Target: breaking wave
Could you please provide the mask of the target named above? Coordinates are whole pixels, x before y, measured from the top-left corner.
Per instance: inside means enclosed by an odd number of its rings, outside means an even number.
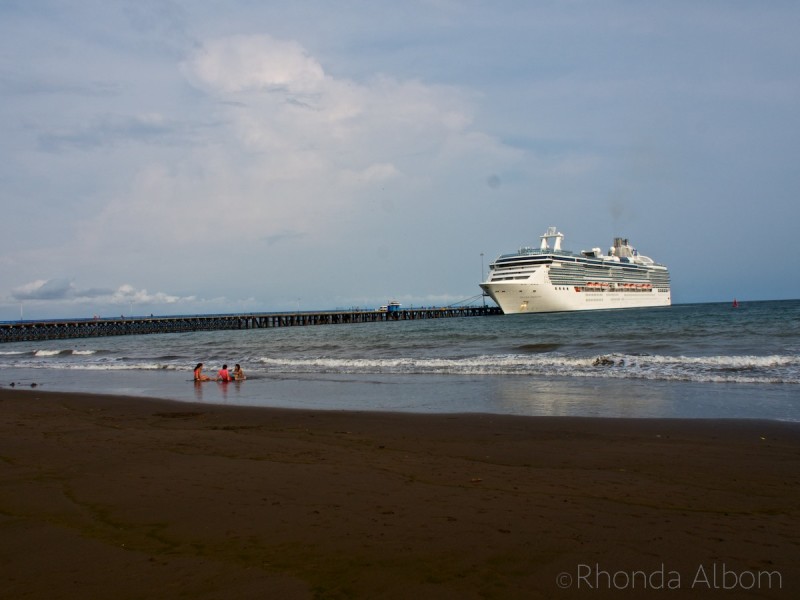
[[[436,374],[478,376],[482,375],[588,377],[647,380],[739,383],[800,384],[800,356],[722,356],[700,357],[609,354],[589,357],[576,357],[553,354],[548,355],[510,354],[506,355],[485,355],[469,358],[374,358],[347,359],[327,358],[291,359],[264,357],[259,360],[268,372],[292,373],[385,374]]]

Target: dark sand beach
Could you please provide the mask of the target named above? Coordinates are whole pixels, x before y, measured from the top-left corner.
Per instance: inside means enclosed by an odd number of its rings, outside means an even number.
[[[0,393],[0,573],[0,598],[618,598],[627,597],[794,598],[800,590],[800,424],[733,420],[643,420],[299,411],[202,405],[145,399],[2,389]]]

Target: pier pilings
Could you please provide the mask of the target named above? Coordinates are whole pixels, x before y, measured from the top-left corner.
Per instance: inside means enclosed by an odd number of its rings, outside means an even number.
[[[32,341],[129,335],[265,328],[281,327],[366,323],[461,317],[498,315],[503,313],[498,307],[476,306],[417,308],[387,311],[353,310],[259,313],[212,315],[130,317],[34,321],[0,322],[0,342]]]

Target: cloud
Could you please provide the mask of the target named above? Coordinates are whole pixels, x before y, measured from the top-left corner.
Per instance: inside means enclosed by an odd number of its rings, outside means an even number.
[[[128,284],[124,284],[115,289],[109,288],[98,288],[78,289],[71,280],[64,279],[53,279],[49,280],[38,280],[19,286],[11,291],[11,299],[17,301],[68,301],[74,303],[88,302],[110,304],[172,304],[198,301],[195,296],[182,297],[161,292],[150,293],[145,289],[137,289]]]
[[[320,64],[299,44],[293,41],[277,40],[268,35],[236,35],[207,42],[184,66],[186,74],[195,84],[214,92],[231,93],[270,90],[285,90],[293,93],[314,91],[324,79],[324,73]]]
[[[62,300],[72,297],[75,289],[71,281],[64,279],[55,279],[51,280],[37,280],[23,285],[16,288],[11,291],[11,297],[16,300]]]
[[[138,290],[131,286],[126,284],[121,286],[110,295],[110,303],[122,304],[126,303],[149,304],[174,304],[182,302],[193,302],[198,300],[195,295],[182,297],[161,292],[150,293],[145,289]]]
[[[277,40],[268,35],[230,37],[209,41],[191,58],[184,63],[183,70],[190,82],[226,104],[239,141],[255,150],[303,150],[334,154],[343,147],[347,147],[349,154],[342,158],[344,162],[363,161],[377,143],[387,148],[401,146],[413,139],[416,146],[420,132],[428,139],[441,139],[443,134],[463,131],[472,121],[471,109],[463,93],[455,88],[429,85],[416,81],[401,81],[383,76],[363,83],[327,76],[321,65],[298,42]],[[370,142],[361,154],[356,151],[355,142]]]
[[[204,304],[203,298],[256,298],[260,306],[285,303],[284,295],[324,296],[367,284],[382,296],[399,283],[383,267],[390,248],[401,248],[412,235],[444,243],[442,236],[429,236],[435,218],[447,213],[449,227],[460,228],[456,220],[469,220],[471,196],[483,193],[487,174],[503,176],[504,190],[513,188],[513,170],[524,163],[525,151],[505,145],[473,126],[480,97],[468,88],[376,74],[355,80],[326,72],[320,60],[295,40],[280,40],[268,35],[234,35],[196,42],[169,75],[175,97],[159,93],[153,103],[143,95],[121,98],[134,111],[126,112],[124,104],[103,105],[96,112],[83,104],[79,115],[54,120],[48,130],[37,135],[38,149],[50,152],[46,158],[76,180],[67,203],[48,246],[35,252],[49,261],[50,270],[113,282],[122,263],[127,275],[158,290],[185,290],[179,294],[142,292],[140,300],[129,290],[64,290],[64,308],[90,303],[92,312],[127,302],[188,306],[189,293],[198,295],[191,306],[227,310],[238,302]],[[352,283],[330,276],[341,262],[358,260],[370,277]],[[308,274],[284,287],[270,284],[298,272]],[[406,255],[408,273],[423,249],[418,245]],[[22,246],[12,257],[20,264],[26,256]],[[300,267],[287,274],[287,255]],[[453,214],[445,206],[458,202]]]
[[[343,234],[339,228],[351,213],[369,220],[376,193],[391,185],[388,194],[412,198],[419,183],[444,179],[474,163],[498,165],[519,160],[520,154],[486,135],[471,131],[474,108],[472,95],[459,88],[380,76],[362,82],[327,75],[320,62],[296,41],[276,39],[268,35],[236,35],[205,41],[181,64],[186,79],[212,101],[212,112],[204,117],[217,124],[202,144],[187,145],[185,153],[171,161],[143,165],[131,181],[129,190],[110,200],[96,217],[86,236],[94,245],[121,244],[137,230],[136,247],[241,244],[263,240],[286,239],[285,232],[319,241]],[[144,140],[159,140],[173,135],[170,123],[124,123],[100,129],[112,139],[116,132],[136,133]],[[219,214],[221,206],[228,206],[236,227],[220,227]],[[179,228],[175,223],[164,215],[181,215]]]

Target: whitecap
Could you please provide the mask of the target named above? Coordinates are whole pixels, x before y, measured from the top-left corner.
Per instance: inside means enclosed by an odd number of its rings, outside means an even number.
[[[59,354],[63,351],[61,350],[38,350],[34,352],[34,356],[41,357],[54,356]]]

